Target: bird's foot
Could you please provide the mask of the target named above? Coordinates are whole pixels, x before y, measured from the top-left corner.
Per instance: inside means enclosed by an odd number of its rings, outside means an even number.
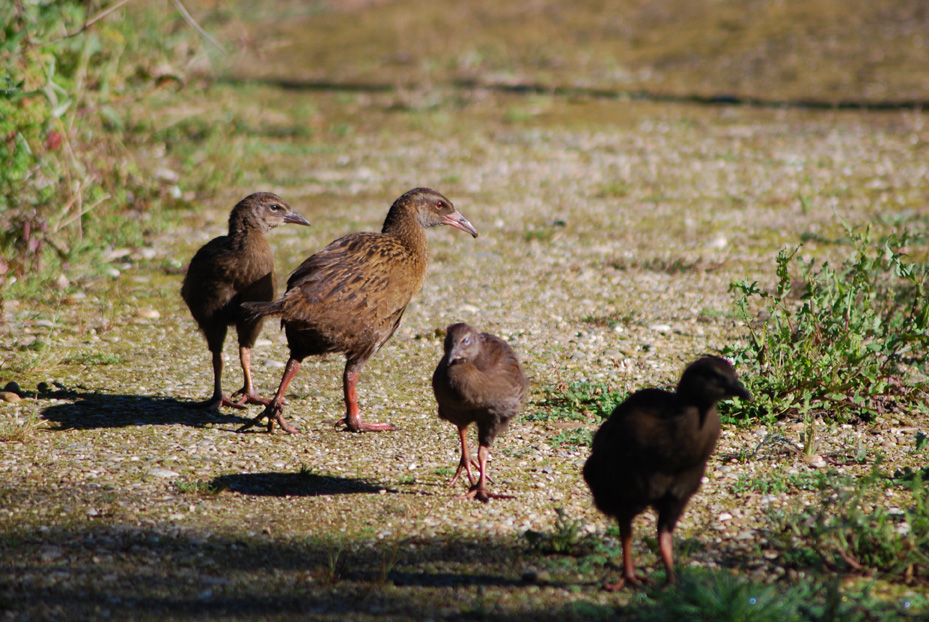
[[[272,401],[261,397],[255,393],[249,393],[242,389],[241,389],[232,395],[232,397],[241,396],[235,403],[240,406],[244,406],[246,404],[252,404],[266,406]]]
[[[462,461],[460,461],[457,469],[453,477],[448,483],[448,487],[453,487],[460,478],[463,471],[467,474],[470,486],[474,486],[478,480],[474,476],[469,465]],[[478,475],[480,475],[479,465],[476,460],[471,460],[470,467],[473,467],[478,470]]]
[[[209,410],[218,413],[221,407],[225,406],[237,409],[245,409],[246,407],[239,403],[234,401],[224,394],[219,397],[212,397],[207,400],[186,404],[189,408]]]
[[[459,498],[466,498],[475,499],[484,503],[488,503],[491,498],[500,499],[514,499],[516,496],[496,493],[491,493],[477,485],[471,487],[468,492],[458,497]]]
[[[604,591],[612,592],[619,591],[628,585],[635,588],[639,588],[645,585],[651,584],[652,582],[648,577],[632,574],[634,575],[625,576],[613,583],[605,582],[603,586]]]
[[[286,432],[290,434],[298,434],[299,430],[288,423],[284,419],[282,413],[283,408],[280,404],[276,404],[272,401],[260,414],[239,428],[236,432],[243,432],[256,425],[266,418],[268,419],[267,428],[268,433],[273,433],[274,424],[276,423]]]
[[[343,418],[334,422],[335,427],[340,427],[345,426],[348,431],[355,432],[393,431],[397,429],[395,425],[390,423],[368,423],[360,420],[356,421],[352,421],[347,418]]]

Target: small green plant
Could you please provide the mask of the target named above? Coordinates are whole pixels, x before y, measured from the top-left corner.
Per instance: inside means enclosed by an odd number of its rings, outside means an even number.
[[[584,526],[583,520],[570,518],[561,506],[554,509],[556,516],[553,532],[549,533],[542,533],[530,530],[525,532],[523,536],[533,548],[544,553],[552,553],[560,555],[576,555],[589,538],[581,536]]]
[[[575,428],[562,431],[547,438],[547,442],[551,448],[557,448],[567,446],[589,447],[592,444],[593,432],[585,428]]]
[[[605,384],[586,381],[576,381],[568,384],[560,383],[552,388],[546,387],[546,396],[536,403],[539,409],[524,416],[524,421],[585,421],[592,417],[601,420],[608,418],[615,407],[625,399],[627,393],[612,390]]]
[[[869,474],[856,480],[833,475],[821,490],[815,503],[807,505],[802,504],[792,511],[769,513],[767,517],[769,525],[780,536],[789,561],[796,565],[821,564],[836,570],[863,572],[877,571],[890,576],[912,577],[917,569],[929,567],[929,498],[920,473],[915,473],[911,479],[901,478],[899,485],[909,493],[907,502],[895,507],[888,506],[884,492],[894,482],[883,475],[876,464]]]
[[[328,585],[333,585],[337,583],[341,580],[342,566],[344,561],[343,557],[343,553],[345,549],[343,541],[339,538],[329,541],[326,547],[326,564],[319,571],[318,576],[321,582]]]
[[[37,402],[27,415],[21,419],[14,419],[6,415],[0,418],[0,441],[5,442],[13,442],[26,443],[29,439],[33,437],[40,426],[41,420],[39,413],[39,406]]]
[[[407,540],[399,540],[394,542],[392,546],[385,552],[383,557],[380,561],[379,570],[376,581],[378,585],[382,586],[386,584],[390,578],[391,573],[399,561],[401,549],[407,544]]]
[[[929,292],[927,288],[927,265],[910,262],[904,253],[909,237],[906,230],[873,244],[869,227],[860,233],[845,225],[854,253],[836,269],[827,262],[805,261],[794,251],[781,250],[777,258],[777,284],[774,292],[765,291],[757,282],[742,281],[730,284],[738,317],[745,321],[749,331],[747,343],[724,348],[723,354],[733,360],[754,397],[754,403],[738,405],[746,417],[762,417],[769,421],[790,413],[807,414],[812,408],[821,416],[828,414],[840,420],[878,413],[884,403],[891,399],[904,403],[916,401],[918,393],[910,388],[915,382],[925,383],[926,364],[929,359]],[[915,379],[904,377],[908,369],[919,370],[923,375]],[[756,316],[755,304],[762,306]]]

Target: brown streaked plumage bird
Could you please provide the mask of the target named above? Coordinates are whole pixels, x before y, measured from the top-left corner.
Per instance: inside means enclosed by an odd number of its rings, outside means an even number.
[[[452,226],[477,237],[477,231],[446,197],[429,188],[416,188],[400,196],[390,207],[381,232],[353,233],[338,239],[305,260],[288,279],[286,294],[272,303],[248,304],[257,317],[281,316],[291,354],[278,390],[264,412],[238,430],[242,432],[267,417],[269,433],[275,423],[290,434],[298,431],[282,417],[284,392],[307,356],[341,351],[346,358],[343,380],[346,415],[342,421],[353,432],[391,430],[395,427],[388,423],[367,423],[362,421],[357,405],[356,384],[361,369],[394,333],[413,295],[421,288],[426,272],[428,253],[425,229],[440,225]]]
[[[438,406],[438,416],[452,423],[458,428],[461,446],[461,457],[456,472],[448,486],[453,485],[465,471],[472,486],[465,496],[486,502],[492,497],[505,498],[509,496],[489,493],[487,489],[487,462],[490,447],[496,436],[506,429],[511,418],[518,413],[526,396],[528,383],[513,349],[503,340],[489,333],[481,333],[467,324],[457,323],[448,327],[444,345],[444,354],[433,375],[432,383]],[[472,422],[477,424],[479,445],[477,467],[480,473],[476,484],[471,469],[474,464],[469,452],[467,440],[467,428]]]
[[[691,496],[697,491],[720,433],[720,421],[716,408],[717,401],[734,396],[749,400],[751,396],[738,379],[732,365],[723,358],[704,357],[690,364],[685,370],[674,393],[657,389],[646,389],[635,392],[616,408],[594,437],[591,454],[583,469],[583,475],[592,493],[596,505],[602,512],[617,519],[620,528],[623,553],[623,578],[615,583],[606,585],[606,589],[620,589],[625,583],[638,584],[632,559],[632,520],[649,506],[658,512],[657,533],[660,554],[666,569],[668,583],[674,583],[672,532]]]
[[[243,312],[241,303],[252,301],[272,301],[275,295],[275,277],[273,267],[273,255],[265,234],[276,226],[286,223],[311,225],[303,216],[295,212],[278,196],[272,193],[260,192],[245,197],[229,213],[229,234],[213,239],[198,250],[191,261],[183,282],[181,293],[206,340],[213,359],[214,387],[212,398],[194,405],[214,409],[224,406],[243,408],[245,403],[264,404],[269,402],[254,393],[250,367],[250,351],[261,329],[263,321]],[[238,337],[240,360],[244,377],[244,386],[235,394],[243,397],[237,402],[223,394],[221,383],[223,364],[222,347],[230,325],[235,325]]]

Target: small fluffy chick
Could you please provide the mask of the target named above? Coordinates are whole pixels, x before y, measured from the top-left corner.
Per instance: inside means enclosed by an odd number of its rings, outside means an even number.
[[[526,397],[528,383],[513,349],[503,340],[489,333],[481,333],[467,324],[457,323],[448,327],[444,345],[444,354],[433,375],[432,383],[438,406],[439,417],[452,423],[458,428],[461,445],[461,456],[457,470],[449,485],[453,486],[464,470],[467,474],[471,487],[465,496],[487,502],[491,497],[504,498],[508,496],[489,493],[487,489],[487,462],[490,447],[496,436],[506,429],[510,420],[518,413]],[[479,445],[477,467],[480,474],[476,483],[471,468],[474,464],[469,452],[467,440],[467,428],[472,422],[477,424]]]
[[[617,519],[620,528],[623,553],[623,578],[613,584],[606,585],[606,589],[620,589],[625,583],[636,584],[641,580],[635,575],[631,545],[633,518],[650,506],[658,512],[657,532],[660,554],[666,569],[668,583],[675,582],[672,547],[672,532],[689,499],[697,490],[720,433],[720,421],[716,408],[717,401],[734,396],[749,400],[750,396],[728,361],[717,357],[706,357],[693,362],[685,369],[675,392],[649,388],[634,393],[616,408],[594,437],[591,454],[583,469],[583,475],[592,492],[595,504],[602,512]]]

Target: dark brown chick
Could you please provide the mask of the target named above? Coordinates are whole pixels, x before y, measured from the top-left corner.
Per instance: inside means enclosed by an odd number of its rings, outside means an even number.
[[[281,316],[291,353],[278,391],[263,413],[239,430],[243,431],[267,417],[269,433],[275,423],[291,434],[298,431],[282,417],[284,392],[306,356],[342,352],[347,360],[343,376],[344,397],[346,409],[344,424],[353,432],[391,430],[391,423],[362,423],[357,403],[356,384],[361,369],[394,333],[413,295],[421,288],[426,272],[428,253],[425,229],[440,225],[450,225],[478,237],[477,232],[444,195],[427,188],[416,188],[405,193],[395,201],[389,210],[381,232],[354,233],[338,239],[304,261],[288,279],[286,294],[272,303],[247,305],[258,317]]]
[[[717,401],[734,396],[751,399],[729,362],[718,357],[704,357],[686,367],[675,393],[657,389],[644,389],[633,394],[617,407],[595,435],[590,456],[583,469],[583,475],[591,490],[596,505],[602,512],[617,519],[620,528],[623,553],[623,578],[606,589],[619,589],[626,583],[637,584],[640,579],[635,575],[631,545],[633,518],[650,506],[658,512],[657,534],[660,553],[667,572],[667,583],[675,582],[672,547],[672,532],[688,501],[698,488],[720,433],[720,421],[716,408]]]
[[[263,320],[244,313],[240,304],[251,301],[272,301],[275,294],[275,281],[272,252],[265,234],[276,226],[286,223],[311,225],[303,216],[295,212],[276,194],[260,192],[248,196],[238,203],[229,214],[229,234],[215,238],[199,249],[191,261],[182,286],[181,294],[206,339],[212,358],[214,384],[213,397],[194,406],[217,409],[221,406],[244,408],[244,403],[268,404],[267,400],[256,395],[253,388],[250,366],[250,350],[260,332]],[[238,403],[223,394],[221,383],[223,364],[222,349],[229,325],[235,325],[238,337],[240,358],[245,384],[235,395],[242,394]]]
[[[492,497],[507,497],[487,492],[487,462],[490,447],[496,436],[506,429],[511,418],[519,412],[526,395],[528,383],[513,349],[503,340],[491,334],[479,332],[467,324],[457,323],[448,327],[444,345],[444,355],[434,372],[432,383],[438,406],[438,416],[457,426],[461,444],[461,457],[456,472],[448,486],[453,486],[464,470],[467,474],[471,486],[466,496],[486,502]],[[479,476],[476,484],[471,469],[473,462],[468,449],[467,428],[472,423],[477,423],[479,444],[477,465]]]

